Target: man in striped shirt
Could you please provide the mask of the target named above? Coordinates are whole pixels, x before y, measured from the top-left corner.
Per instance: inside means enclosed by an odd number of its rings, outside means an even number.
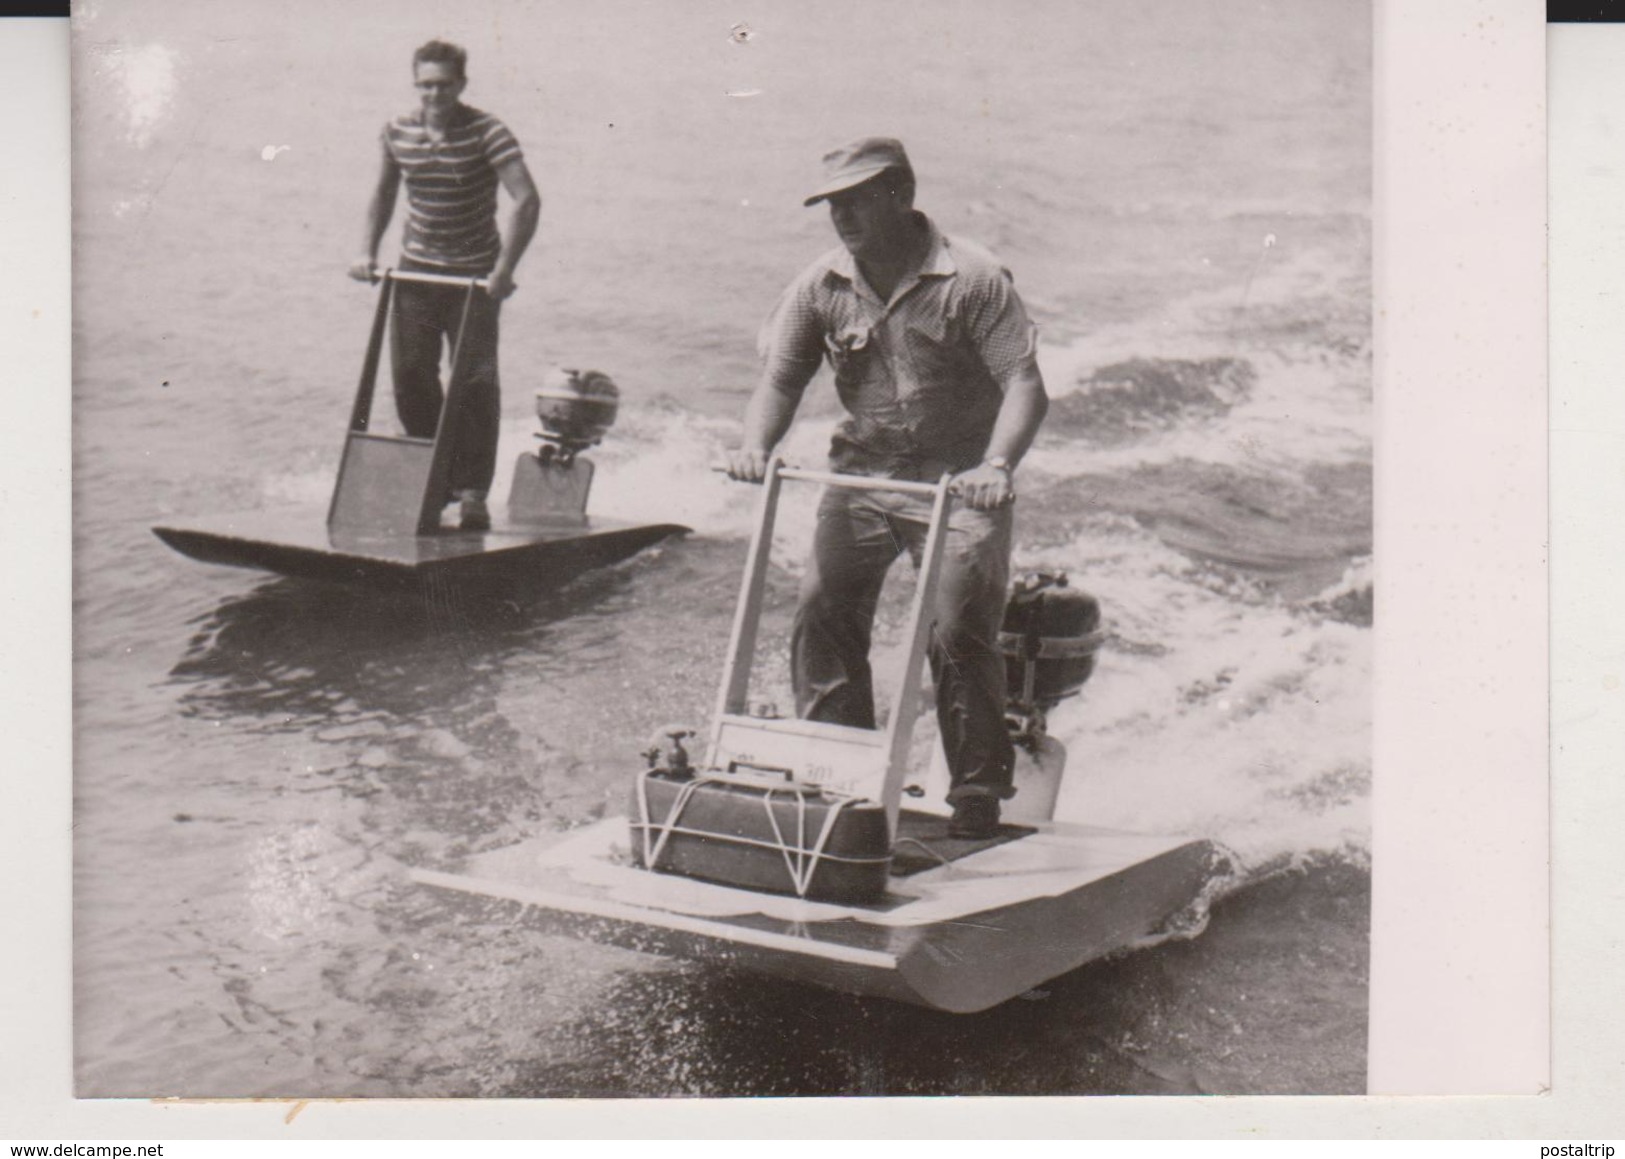
[[[435,39],[415,52],[412,69],[422,108],[389,121],[381,133],[381,171],[368,208],[363,255],[350,266],[351,277],[376,281],[378,248],[404,181],[408,205],[400,270],[487,280],[469,311],[462,358],[466,385],[459,414],[453,416],[457,438],[451,465],[450,497],[461,500],[460,521],[463,529],[484,530],[491,526],[486,500],[494,473],[501,414],[497,355],[499,304],[515,290],[513,274],[536,229],[542,201],[514,136],[497,118],[460,102],[466,81],[466,51]],[[433,438],[444,399],[440,373],[442,349],[455,346],[466,292],[459,287],[401,281],[396,287],[391,342],[396,408],[408,436]],[[497,228],[497,186],[507,191],[513,205],[505,232]]]
[[[1000,800],[1012,796],[1013,747],[1005,725],[1005,674],[997,639],[1005,603],[1012,535],[1013,471],[1035,436],[1049,405],[1036,360],[1036,331],[1003,265],[977,245],[945,234],[914,208],[915,178],[902,144],[892,138],[864,138],[825,155],[825,182],[804,204],[826,202],[840,242],[793,281],[761,332],[764,373],[746,408],[742,446],[729,455],[730,476],[760,482],[772,449],[787,433],[809,380],[826,359],[848,417],[834,435],[830,462],[840,472],[930,482],[951,474],[953,494],[929,656],[936,687],[937,716],[952,783],[953,835],[982,838],[998,831]],[[876,727],[868,654],[873,620],[886,570],[905,550],[918,562],[926,538],[930,503],[919,495],[830,489],[822,498],[792,635],[792,677],[800,717],[855,727]]]

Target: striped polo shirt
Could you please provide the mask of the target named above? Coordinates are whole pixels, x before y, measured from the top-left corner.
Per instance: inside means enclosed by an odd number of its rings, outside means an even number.
[[[831,463],[842,472],[934,481],[942,471],[962,471],[982,460],[1011,377],[1035,365],[1037,332],[1005,266],[975,243],[942,234],[923,214],[915,217],[929,232],[929,242],[919,266],[902,277],[889,301],[882,301],[862,277],[853,256],[838,246],[815,261],[789,286],[759,333],[766,381],[783,394],[798,398],[823,360],[833,368],[837,392],[848,416],[833,436]]]
[[[501,242],[496,218],[498,166],[522,155],[519,144],[507,127],[492,115],[465,105],[458,105],[441,141],[430,141],[421,110],[395,118],[381,132],[383,146],[401,171],[407,193],[408,207],[402,252],[413,260],[464,274],[485,274],[492,269],[500,253]]]

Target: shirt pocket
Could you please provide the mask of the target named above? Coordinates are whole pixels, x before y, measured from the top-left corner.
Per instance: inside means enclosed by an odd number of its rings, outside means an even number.
[[[880,361],[878,353],[878,341],[871,326],[858,321],[827,333],[823,337],[825,353],[834,372],[838,388],[845,394],[870,382]]]

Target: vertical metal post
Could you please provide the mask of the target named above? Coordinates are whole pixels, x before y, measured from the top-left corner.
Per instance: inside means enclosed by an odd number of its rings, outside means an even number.
[[[349,441],[352,434],[365,433],[368,429],[386,326],[392,310],[395,282],[386,270],[381,281],[378,302],[343,448],[334,487],[330,497],[327,519],[327,526],[331,527],[334,521],[348,460]]]
[[[387,271],[383,277],[379,298],[348,429],[353,432],[367,432],[386,326],[393,303],[395,282]]]
[[[466,333],[478,283],[472,279],[468,281],[456,338],[453,346],[450,370],[441,410],[436,427],[433,453],[420,509],[417,534],[428,534],[438,529],[446,497],[452,459],[456,448],[462,397],[466,390],[464,367],[466,348]]]
[[[951,476],[943,475],[934,499],[927,540],[922,553],[910,621],[908,644],[903,653],[902,666],[886,734],[886,763],[881,795],[891,835],[895,839],[914,723],[919,707],[922,678],[922,669],[931,631],[935,623],[937,582],[947,535],[948,482]]]
[[[776,456],[769,461],[758,513],[757,525],[752,538],[730,639],[706,763],[710,768],[716,765],[724,716],[746,713],[749,682],[753,662],[781,485],[781,461]]]

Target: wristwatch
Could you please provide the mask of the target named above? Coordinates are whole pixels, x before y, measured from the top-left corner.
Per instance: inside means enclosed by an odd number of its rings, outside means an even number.
[[[995,468],[1003,472],[1009,477],[1013,472],[1013,469],[1008,459],[1003,456],[990,456],[984,460],[984,464]]]

